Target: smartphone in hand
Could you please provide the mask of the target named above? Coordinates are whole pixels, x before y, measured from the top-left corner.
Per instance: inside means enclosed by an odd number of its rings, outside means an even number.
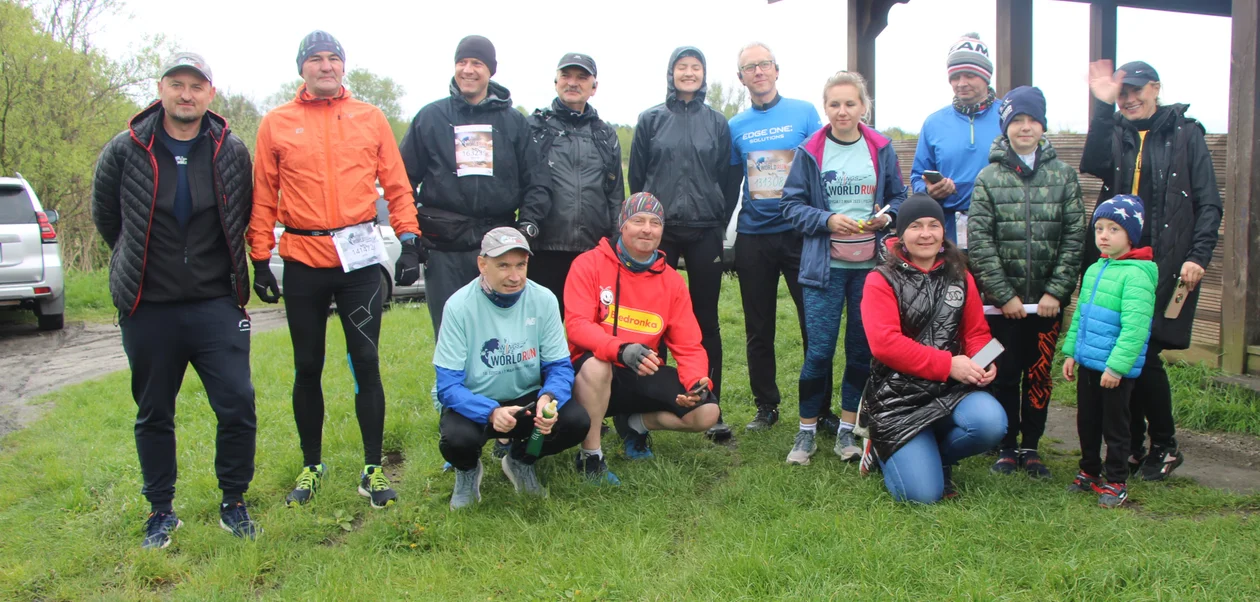
[[[931,170],[925,170],[922,175],[924,180],[931,184],[935,184],[940,182],[945,178],[939,171]]]

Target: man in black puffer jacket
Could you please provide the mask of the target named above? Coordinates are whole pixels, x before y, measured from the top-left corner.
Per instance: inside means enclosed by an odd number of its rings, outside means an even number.
[[[624,186],[621,168],[621,148],[615,129],[600,119],[596,109],[587,102],[597,89],[597,66],[589,55],[568,52],[559,62],[555,82],[557,97],[547,109],[536,110],[529,120],[532,141],[546,160],[540,167],[550,169],[551,209],[541,224],[529,268],[530,279],[546,287],[557,295],[562,316],[564,311],[564,287],[571,264],[579,254],[595,247],[602,237],[615,238],[616,224],[624,197]]]
[[[426,296],[435,334],[440,330],[443,306],[452,293],[479,276],[476,259],[483,235],[494,227],[516,225],[529,240],[537,236],[542,219],[548,214],[550,201],[546,179],[548,171],[539,167],[538,146],[530,144],[528,125],[524,116],[513,108],[509,90],[491,80],[497,69],[495,48],[487,38],[474,35],[465,37],[457,46],[449,96],[426,105],[417,113],[399,148],[413,189],[419,187],[416,198],[423,243],[432,248],[426,266]]]
[[[237,536],[252,539],[259,532],[247,513],[242,497],[253,477],[256,429],[255,406],[249,366],[250,321],[243,308],[250,298],[244,236],[252,208],[252,167],[248,150],[221,116],[206,110],[215,95],[210,72],[202,56],[179,52],[169,59],[158,84],[159,100],[140,112],[101,152],[94,179],[92,213],[95,226],[111,249],[110,292],[119,313],[123,343],[132,371],[132,391],[139,409],[134,429],[144,482],[143,492],[152,507],[142,548],[165,548],[179,523],[172,508],[176,478],[175,403],[188,363],[198,372],[218,421],[215,467],[222,493],[221,526]]]

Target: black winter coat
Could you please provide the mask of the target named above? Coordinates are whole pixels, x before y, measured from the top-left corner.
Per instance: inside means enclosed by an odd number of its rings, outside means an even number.
[[[937,382],[897,372],[876,359],[871,359],[871,374],[864,391],[860,421],[869,427],[872,444],[879,458],[885,461],[920,432],[941,418],[952,414],[962,398],[977,389],[959,381]],[[962,303],[952,307],[953,300],[966,299],[967,280],[953,274],[944,261],[926,274],[893,255],[873,270],[888,281],[897,299],[902,333],[920,344],[959,355],[962,348]]]
[[[400,146],[401,155],[413,190],[419,187],[416,197],[419,223],[423,236],[439,250],[458,251],[477,249],[485,232],[495,227],[514,224],[517,220],[538,225],[549,211],[550,201],[547,171],[539,168],[541,160],[538,147],[531,144],[526,118],[513,108],[509,90],[492,81],[485,99],[473,106],[464,99],[452,77],[449,96],[426,105],[416,114]],[[474,175],[458,176],[454,126],[488,124],[492,129],[493,167],[491,176]]]
[[[667,73],[667,102],[651,107],[640,114],[632,143],[629,171],[630,193],[649,192],[658,197],[664,207],[666,225],[702,228],[726,226],[734,212],[738,197],[739,180],[730,186],[731,169],[743,171],[731,166],[731,137],[727,120],[722,114],[706,105],[707,76],[691,101],[678,100],[673,80],[673,67],[684,53],[697,56],[704,65],[703,53],[692,47],[681,47],[672,52]]]
[[[154,151],[157,129],[162,126],[163,115],[160,102],[155,102],[131,119],[128,129],[115,136],[103,149],[97,163],[93,185],[92,215],[95,226],[111,250],[109,286],[113,303],[125,315],[133,314],[142,299],[145,266],[154,209],[158,197],[157,160]],[[238,137],[231,133],[226,119],[207,110],[207,134],[213,144],[213,176],[215,197],[232,264],[231,283],[238,305],[243,307],[248,303],[250,284],[244,238],[252,210],[253,174],[248,148]]]
[[[1172,297],[1183,263],[1189,260],[1207,269],[1218,239],[1222,208],[1211,156],[1205,141],[1205,130],[1199,122],[1184,115],[1189,105],[1177,104],[1159,107],[1146,137],[1142,174],[1150,177],[1151,199],[1143,198],[1146,211],[1145,227],[1149,232],[1154,258],[1159,269],[1154,320],[1150,339],[1162,349],[1187,349],[1190,344],[1193,321],[1201,286],[1190,294],[1178,318],[1170,320],[1162,315]],[[1137,129],[1110,105],[1098,103],[1095,117],[1091,122],[1080,166],[1081,171],[1099,177],[1104,183],[1098,202],[1131,192],[1139,141]],[[1098,260],[1100,253],[1089,235],[1082,270]]]
[[[625,194],[621,165],[621,149],[616,130],[600,119],[596,110],[589,104],[580,116],[556,99],[548,109],[536,110],[529,120],[532,142],[537,145],[543,158],[542,167],[550,172],[547,178],[551,185],[551,204],[549,212],[538,225],[540,232],[533,244],[534,250],[573,252],[583,252],[594,248],[603,236],[615,241],[617,220]]]

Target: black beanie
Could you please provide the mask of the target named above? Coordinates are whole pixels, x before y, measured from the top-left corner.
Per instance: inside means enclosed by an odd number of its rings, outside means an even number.
[[[901,205],[896,216],[896,237],[901,238],[909,225],[919,219],[926,217],[933,217],[940,221],[943,227],[945,220],[943,210],[939,202],[924,193],[916,193],[911,195]]]
[[[302,66],[309,57],[319,52],[331,52],[345,61],[345,54],[341,45],[335,37],[328,33],[320,30],[311,32],[301,41],[297,57],[297,65],[299,76],[302,71]]]
[[[491,76],[495,75],[497,68],[496,52],[493,43],[483,36],[475,35],[469,35],[462,39],[458,44],[455,55],[455,62],[468,58],[478,59],[485,64],[489,69]]]

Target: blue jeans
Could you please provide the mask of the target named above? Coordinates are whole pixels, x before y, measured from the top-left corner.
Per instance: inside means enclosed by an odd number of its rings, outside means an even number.
[[[886,487],[896,500],[930,504],[942,499],[944,488],[942,466],[957,464],[961,459],[982,453],[994,447],[1007,432],[1006,414],[1001,404],[988,392],[976,391],[963,398],[950,416],[943,417],[922,431],[892,455],[888,461],[881,461]]]
[[[862,324],[860,308],[865,280],[870,269],[831,268],[826,288],[802,287],[806,329],[809,334],[805,360],[801,370],[799,388],[799,412],[802,419],[817,418],[831,393],[829,385],[841,322],[846,304],[849,313],[845,335],[845,358],[846,364],[841,391],[841,406],[844,411],[857,412],[862,393],[870,374],[871,353]]]

